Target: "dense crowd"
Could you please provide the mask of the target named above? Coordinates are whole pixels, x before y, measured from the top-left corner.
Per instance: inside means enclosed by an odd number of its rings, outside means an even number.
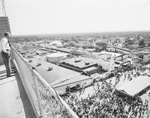
[[[130,98],[125,96],[121,97],[114,93],[115,89],[115,88],[120,81],[124,81],[126,80],[130,81],[134,77],[140,76],[144,70],[140,69],[135,69],[133,70],[120,73],[115,76],[115,81],[113,84],[112,80],[100,82],[93,83],[92,88],[93,86],[93,93],[92,95],[88,95],[88,97],[84,98],[80,97],[84,92],[83,90],[79,91],[78,90],[79,94],[75,93],[70,93],[68,96],[64,97],[64,99],[73,110],[79,117],[80,118],[149,118],[150,116],[150,105],[149,107],[150,100],[150,96],[146,99],[143,101],[140,96],[138,96],[135,98]],[[120,80],[123,79],[125,80]]]

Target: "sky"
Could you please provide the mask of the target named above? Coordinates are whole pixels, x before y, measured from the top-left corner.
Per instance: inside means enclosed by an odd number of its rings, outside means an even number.
[[[15,35],[50,34],[57,33],[76,33],[97,32],[101,32],[132,31],[143,31],[150,30],[150,0],[5,0],[5,5],[6,13],[9,18],[10,25],[12,34]]]

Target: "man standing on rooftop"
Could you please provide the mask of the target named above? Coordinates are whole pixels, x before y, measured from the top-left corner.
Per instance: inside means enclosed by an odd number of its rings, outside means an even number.
[[[2,38],[0,42],[1,46],[1,53],[6,69],[7,77],[10,77],[11,71],[10,55],[10,51],[11,49],[9,41],[10,43],[9,39],[10,41],[10,36],[11,36],[9,32],[5,32],[7,33],[4,33],[4,37]]]

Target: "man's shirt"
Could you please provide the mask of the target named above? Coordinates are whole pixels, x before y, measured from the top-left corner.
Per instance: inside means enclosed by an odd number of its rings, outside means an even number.
[[[1,39],[0,44],[1,50],[6,53],[8,53],[10,50],[9,40],[5,37]]]

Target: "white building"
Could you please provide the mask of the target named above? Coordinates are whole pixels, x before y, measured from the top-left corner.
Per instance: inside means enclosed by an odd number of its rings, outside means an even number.
[[[54,41],[52,42],[48,45],[59,47],[63,47],[63,45],[61,41]]]
[[[58,63],[64,59],[64,57],[65,59],[68,54],[66,53],[56,52],[58,53],[53,53],[46,56],[47,62],[54,63]]]
[[[123,54],[118,53],[110,52],[103,51],[99,53],[98,56],[98,64],[101,65],[104,70],[110,71],[114,70],[114,69],[119,67],[122,62],[123,64],[123,61],[121,60],[116,60],[117,56],[118,58]]]

